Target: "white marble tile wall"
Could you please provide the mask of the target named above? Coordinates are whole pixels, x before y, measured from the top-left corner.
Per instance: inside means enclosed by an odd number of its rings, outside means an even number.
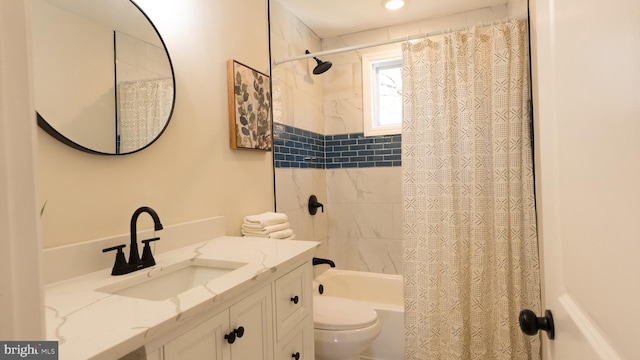
[[[118,76],[118,81],[130,81],[144,79],[152,79],[171,78],[171,68],[167,59],[165,50],[160,46],[150,44],[140,39],[133,37],[121,32],[116,32],[116,49]]]
[[[329,231],[329,253],[339,267],[354,270],[395,274],[402,274],[402,222],[401,199],[401,167],[375,167],[371,168],[347,169],[326,169]]]
[[[322,78],[311,74],[316,61],[310,60],[300,60],[272,66],[273,101],[274,121],[280,123],[322,134],[324,133],[323,98]],[[327,213],[318,212],[314,217],[309,214],[307,203],[310,195],[315,194],[321,203],[326,201],[326,179],[323,169],[315,169],[277,168],[275,172],[276,210],[287,214],[297,239],[321,241],[323,245],[319,247],[317,256],[328,256],[327,239]],[[272,1],[270,6],[272,59],[285,58],[304,54],[307,49],[312,52],[319,51],[321,47],[321,40],[300,21],[276,1]]]
[[[316,64],[313,59],[307,59],[283,63],[278,65],[272,64],[272,81],[273,91],[274,121],[319,133],[324,133],[323,104],[323,90],[322,77],[313,75],[312,71]],[[272,59],[288,58],[293,56],[304,55],[305,50],[316,52],[321,50],[321,40],[304,24],[276,1],[272,1],[270,6]]]
[[[327,201],[327,186],[325,170],[317,169],[276,168],[275,172],[276,180],[276,193],[277,211],[287,214],[289,221],[297,239],[320,241],[322,245],[318,248],[317,256],[324,257],[329,257],[327,244],[328,234],[328,216],[329,212]],[[318,211],[315,215],[310,215],[308,209],[308,200],[311,195],[316,195],[319,201],[325,205],[325,212]]]

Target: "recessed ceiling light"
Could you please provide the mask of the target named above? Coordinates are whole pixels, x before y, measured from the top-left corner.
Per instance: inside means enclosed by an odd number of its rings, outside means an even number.
[[[385,8],[386,8],[389,10],[396,10],[401,8],[405,5],[405,1],[403,0],[386,0],[384,3]]]

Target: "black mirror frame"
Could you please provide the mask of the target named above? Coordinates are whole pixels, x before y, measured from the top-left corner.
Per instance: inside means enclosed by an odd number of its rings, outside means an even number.
[[[89,153],[94,154],[112,156],[119,156],[132,154],[138,152],[147,148],[160,138],[168,126],[172,118],[175,107],[176,97],[176,85],[174,67],[168,50],[163,38],[155,25],[148,16],[133,0],[129,0],[142,14],[153,28],[164,48],[171,72],[171,75],[173,83],[173,97],[170,111],[165,124],[156,137],[143,147],[131,152],[123,153],[108,153],[94,150],[81,145],[71,140],[59,132],[50,124],[36,111],[37,123],[40,128],[53,137],[64,144],[78,150]]]

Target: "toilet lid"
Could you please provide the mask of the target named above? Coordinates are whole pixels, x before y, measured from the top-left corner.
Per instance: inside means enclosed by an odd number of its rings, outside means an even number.
[[[369,326],[375,323],[377,319],[377,314],[375,310],[364,303],[348,299],[328,296],[314,296],[313,312],[314,324],[314,328],[325,330],[346,330],[362,328]]]

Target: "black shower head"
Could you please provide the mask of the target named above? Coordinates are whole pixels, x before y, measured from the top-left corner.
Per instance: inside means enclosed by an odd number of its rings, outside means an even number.
[[[332,63],[329,61],[324,62],[315,57],[312,58],[317,62],[317,66],[313,69],[313,73],[314,75],[318,75],[323,73],[330,69],[332,67]],[[305,52],[306,54],[310,54],[310,53],[307,49]]]

